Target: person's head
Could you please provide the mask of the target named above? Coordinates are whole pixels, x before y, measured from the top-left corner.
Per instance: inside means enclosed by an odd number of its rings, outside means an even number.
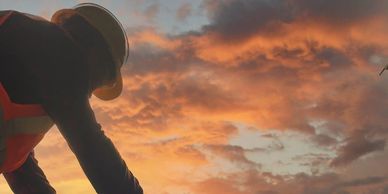
[[[89,65],[91,86],[95,96],[103,100],[110,100],[119,96],[122,90],[122,80],[120,70],[122,66],[126,61],[128,54],[128,44],[125,32],[120,23],[108,10],[98,5],[89,3],[80,4],[71,9],[63,9],[56,12],[52,17],[51,21],[62,27],[73,39],[78,44],[85,54],[87,64]]]

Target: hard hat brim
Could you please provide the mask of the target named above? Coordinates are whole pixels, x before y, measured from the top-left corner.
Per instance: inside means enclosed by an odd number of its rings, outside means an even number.
[[[116,98],[121,94],[123,87],[123,82],[120,71],[117,73],[116,79],[113,85],[107,86],[103,86],[98,88],[93,91],[93,95],[102,100],[107,101],[112,100]]]

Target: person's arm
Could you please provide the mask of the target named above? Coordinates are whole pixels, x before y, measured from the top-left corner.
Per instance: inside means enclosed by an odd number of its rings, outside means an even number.
[[[88,99],[89,90],[88,67],[83,56],[83,52],[61,28],[47,21],[36,20],[18,12],[13,13],[0,27],[0,50],[14,55],[15,62],[20,62],[21,66],[13,64],[6,68],[13,70],[19,75],[24,71],[25,76],[23,84],[30,84],[33,91],[37,93],[37,100],[53,120],[76,156],[86,175],[97,192],[101,194],[142,194],[143,192],[137,180],[128,169],[125,163],[111,141],[104,134],[96,120]],[[0,81],[13,74],[5,75],[5,71],[0,71]]]
[[[38,162],[35,158],[33,152],[31,152],[27,159],[21,167],[14,171],[7,173],[3,173],[4,177],[8,183],[12,191],[16,194],[55,194],[56,192],[55,190],[49,183],[41,168],[38,166]]]
[[[48,99],[44,106],[46,110],[53,119],[57,126],[69,145],[71,149],[75,154],[84,172],[97,192],[101,194],[142,194],[143,191],[138,181],[128,169],[124,161],[109,138],[105,136],[104,132],[101,130],[101,126],[97,123],[93,112],[89,104],[88,97],[61,98],[56,99],[54,98]]]

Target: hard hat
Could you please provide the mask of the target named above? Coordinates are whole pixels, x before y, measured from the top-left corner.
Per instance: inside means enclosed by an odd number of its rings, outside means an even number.
[[[118,20],[110,11],[103,7],[99,5],[92,3],[82,3],[77,5],[70,10],[74,11],[81,16],[99,32],[102,36],[109,47],[110,53],[115,64],[114,65],[116,72],[116,76],[115,80],[111,83],[98,88],[93,91],[93,94],[97,97],[103,100],[111,100],[117,97],[121,94],[123,85],[122,80],[120,69],[127,59],[129,50],[128,46],[128,42],[126,34],[121,24]],[[52,16],[52,20],[59,18],[63,15],[67,14],[65,9],[65,11],[60,10]]]

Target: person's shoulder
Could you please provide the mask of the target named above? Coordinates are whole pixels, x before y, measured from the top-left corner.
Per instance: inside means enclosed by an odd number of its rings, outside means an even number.
[[[2,17],[6,16],[7,17],[13,14],[19,14],[21,13],[15,10],[0,10],[0,17]]]
[[[12,10],[0,10],[0,26],[2,26],[12,15],[19,14],[19,12]]]
[[[6,31],[12,29],[21,29],[25,30],[25,28],[34,28],[35,26],[42,25],[48,26],[52,23],[51,22],[42,17],[27,13],[21,12],[14,10],[1,10],[0,13],[0,26],[3,31]]]
[[[46,19],[40,16],[35,15],[28,13],[22,12],[15,10],[0,10],[0,17],[8,17],[17,16],[28,17],[35,20],[47,21]]]

